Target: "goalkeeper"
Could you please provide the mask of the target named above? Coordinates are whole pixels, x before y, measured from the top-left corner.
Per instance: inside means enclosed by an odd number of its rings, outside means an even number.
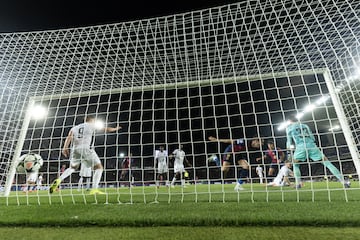
[[[296,123],[292,119],[290,125],[286,128],[287,142],[286,144],[287,148],[291,150],[291,147],[294,142],[295,146],[295,150],[293,156],[293,168],[295,180],[296,188],[301,188],[302,184],[300,179],[301,175],[299,167],[299,162],[303,162],[307,159],[311,159],[314,161],[320,161],[325,167],[329,169],[332,174],[343,184],[345,188],[349,188],[350,186],[349,182],[345,182],[343,176],[340,172],[327,158],[319,149],[315,142],[315,138],[311,130],[307,124]]]

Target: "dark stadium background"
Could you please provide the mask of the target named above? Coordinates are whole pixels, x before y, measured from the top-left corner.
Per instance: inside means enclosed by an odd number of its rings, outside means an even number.
[[[219,169],[212,164],[207,164],[206,159],[209,155],[222,153],[227,144],[210,142],[206,139],[210,136],[215,136],[219,138],[245,138],[249,139],[255,136],[260,136],[264,141],[273,140],[279,148],[285,148],[285,131],[277,131],[279,124],[296,113],[295,109],[313,102],[328,91],[321,75],[311,76],[275,78],[220,84],[174,88],[174,87],[142,91],[132,91],[117,89],[117,93],[76,97],[76,94],[68,98],[56,99],[41,102],[42,105],[49,105],[49,115],[45,121],[31,122],[23,149],[39,151],[43,158],[49,161],[49,165],[44,166],[51,174],[47,177],[54,178],[62,164],[68,164],[68,160],[61,157],[61,150],[65,137],[72,126],[83,122],[85,114],[95,114],[106,122],[108,126],[122,125],[123,129],[119,133],[97,134],[95,144],[96,151],[102,160],[107,172],[107,178],[114,180],[118,179],[118,171],[121,167],[122,158],[119,153],[127,154],[133,152],[135,167],[138,171],[138,178],[146,179],[153,177],[154,151],[162,144],[170,153],[182,143],[188,159],[196,169],[195,175],[201,179],[206,178],[219,178]],[[333,134],[328,132],[328,127],[336,115],[331,104],[320,107],[316,111],[305,116],[303,120],[313,129],[319,129],[316,135],[326,155],[335,155],[339,151],[344,153],[348,151],[341,134]],[[314,167],[314,171],[321,171],[322,167]],[[334,140],[339,148],[333,148]],[[230,175],[234,176],[236,172],[232,171]],[[209,172],[207,166],[211,167]]]

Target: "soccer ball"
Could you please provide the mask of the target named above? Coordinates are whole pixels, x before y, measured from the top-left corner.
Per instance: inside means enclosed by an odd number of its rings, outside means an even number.
[[[29,154],[22,155],[19,159],[19,163],[16,170],[17,170],[18,173],[30,172],[34,172],[39,170],[43,164],[43,160],[41,156],[37,154],[31,153],[27,153]]]

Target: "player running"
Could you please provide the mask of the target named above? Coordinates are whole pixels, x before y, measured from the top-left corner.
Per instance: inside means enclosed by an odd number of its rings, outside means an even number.
[[[66,139],[63,147],[62,154],[66,157],[70,157],[70,166],[61,174],[59,178],[55,179],[49,189],[49,194],[53,193],[60,183],[74,172],[79,167],[80,163],[88,167],[92,167],[94,170],[92,191],[91,189],[90,194],[105,194],[98,189],[103,170],[103,167],[99,158],[97,154],[93,148],[91,148],[94,134],[97,128],[95,124],[95,116],[90,115],[85,118],[85,122],[75,126],[70,130]],[[123,127],[118,126],[114,128],[109,126],[102,129],[106,132],[114,132],[119,130]],[[70,144],[72,144],[71,155],[70,152]]]

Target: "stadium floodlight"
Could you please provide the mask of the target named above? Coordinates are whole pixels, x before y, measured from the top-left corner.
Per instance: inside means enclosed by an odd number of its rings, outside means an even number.
[[[340,130],[340,126],[339,125],[335,125],[329,129],[330,132],[337,131],[335,130]]]
[[[288,120],[284,122],[279,125],[278,130],[281,131],[285,129],[286,129],[286,127],[292,123],[290,122],[292,121]]]
[[[357,68],[354,74],[346,79],[346,83],[347,82],[349,83],[360,79],[360,69],[358,68]]]
[[[316,101],[316,105],[320,105],[326,103],[326,101],[331,97],[328,95],[326,95],[321,97]]]
[[[96,129],[100,130],[104,128],[104,125],[105,127],[104,121],[100,120],[102,119],[97,119],[95,122]]]
[[[342,91],[344,87],[344,85],[342,84],[339,85],[335,87],[335,92],[338,93]]]
[[[124,158],[125,154],[124,153],[120,153],[119,156],[120,158]]]
[[[35,120],[38,120],[43,119],[47,116],[48,112],[46,108],[43,106],[39,105],[36,105],[31,108],[30,109],[31,118]]]
[[[295,117],[297,117],[295,118],[299,120],[304,116],[304,112],[302,112],[298,113]]]
[[[317,107],[313,104],[311,104],[307,105],[304,109],[304,113],[311,112]]]

